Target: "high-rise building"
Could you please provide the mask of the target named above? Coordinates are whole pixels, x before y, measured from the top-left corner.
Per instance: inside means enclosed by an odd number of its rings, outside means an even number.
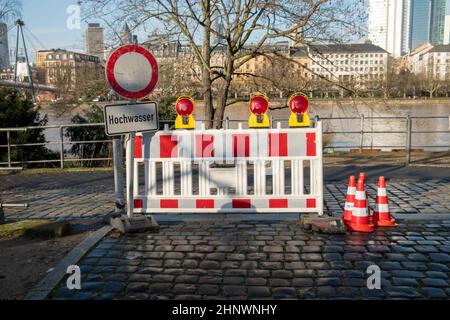
[[[88,55],[93,55],[99,57],[101,62],[104,58],[104,45],[103,28],[97,23],[89,23],[85,31],[85,50]]]
[[[409,45],[409,37],[407,36],[409,32],[409,22],[408,15],[410,4],[409,0],[369,0],[368,14],[369,32],[368,39],[375,45],[379,46],[390,53],[395,56],[400,56]]]
[[[8,40],[8,29],[6,24],[2,22],[0,22],[0,70],[5,70],[6,68],[7,70],[10,65],[9,55]]]
[[[444,35],[443,44],[445,45],[450,44],[450,15],[446,15],[445,19],[444,30]]]
[[[438,44],[442,44],[444,40],[446,0],[369,0],[369,6],[368,10],[369,18],[369,33],[368,37],[374,44],[379,46],[386,50],[395,57],[402,55],[412,50],[419,45],[425,43]]]
[[[432,0],[431,3],[430,26],[430,40],[431,44],[443,44],[444,36],[445,17],[446,7],[446,0]]]
[[[444,43],[444,30],[445,18],[446,0],[411,0],[411,50],[423,43],[440,44]]]

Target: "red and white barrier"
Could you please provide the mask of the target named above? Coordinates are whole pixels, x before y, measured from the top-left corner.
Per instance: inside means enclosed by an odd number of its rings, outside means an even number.
[[[134,150],[134,212],[150,213],[167,212],[315,212],[323,215],[323,184],[322,127],[319,120],[315,128],[281,128],[280,124],[274,129],[217,129],[205,130],[203,126],[200,130],[165,130],[154,133],[144,133],[136,136]],[[304,161],[309,161],[310,178],[309,193],[304,193]],[[285,189],[285,168],[288,161],[291,169],[291,191],[288,195]],[[253,191],[250,195],[247,174],[249,164],[253,165]],[[198,166],[198,190],[193,190],[193,165]],[[179,167],[180,190],[175,191],[175,166]],[[266,191],[266,175],[272,175],[272,191],[269,195]],[[143,166],[145,184],[139,189],[139,177]],[[157,174],[158,166],[162,167],[162,175],[158,182]],[[162,184],[162,194],[157,192],[157,183]]]

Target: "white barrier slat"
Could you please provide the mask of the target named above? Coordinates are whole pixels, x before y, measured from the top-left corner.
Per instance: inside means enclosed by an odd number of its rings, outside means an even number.
[[[170,196],[174,194],[174,163],[171,161],[166,161],[164,162],[163,163],[163,173],[162,177],[163,181],[163,195],[168,196]]]
[[[265,161],[263,160],[258,160],[254,162],[254,194],[257,195],[264,195],[265,193],[266,182]]]
[[[180,172],[181,178],[180,176],[181,184],[181,196],[188,196],[192,195],[192,162],[189,160],[182,160],[180,164]]]
[[[149,160],[144,162],[145,164],[145,174],[146,178],[145,185],[145,190],[147,194],[151,195],[155,195],[156,193],[156,182],[156,162],[154,161]]]

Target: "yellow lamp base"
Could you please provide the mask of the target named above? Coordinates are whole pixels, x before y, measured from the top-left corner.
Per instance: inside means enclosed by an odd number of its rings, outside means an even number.
[[[270,122],[269,117],[265,114],[260,115],[262,121],[258,122],[258,118],[255,114],[251,114],[249,120],[248,124],[249,128],[269,128],[270,126]]]
[[[290,117],[289,120],[289,127],[310,127],[310,119],[307,113],[302,114],[301,117],[302,118],[300,122],[298,118],[297,119],[297,114],[296,114],[292,112]]]
[[[175,122],[175,129],[195,129],[195,121],[193,115],[189,115],[187,118],[187,122],[185,123],[183,123],[183,117],[179,115],[177,115]]]

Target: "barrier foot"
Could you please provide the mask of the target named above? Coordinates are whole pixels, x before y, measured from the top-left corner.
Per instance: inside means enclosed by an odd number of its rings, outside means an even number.
[[[159,231],[159,225],[156,220],[153,216],[135,215],[131,218],[125,215],[120,217],[111,217],[110,221],[110,225],[117,230],[122,233],[126,233],[141,232],[151,231],[155,232]]]
[[[306,230],[311,230],[315,232],[323,233],[328,234],[346,234],[346,229],[341,217],[330,215],[325,215],[319,216],[316,214],[301,214],[300,223],[302,227]]]

